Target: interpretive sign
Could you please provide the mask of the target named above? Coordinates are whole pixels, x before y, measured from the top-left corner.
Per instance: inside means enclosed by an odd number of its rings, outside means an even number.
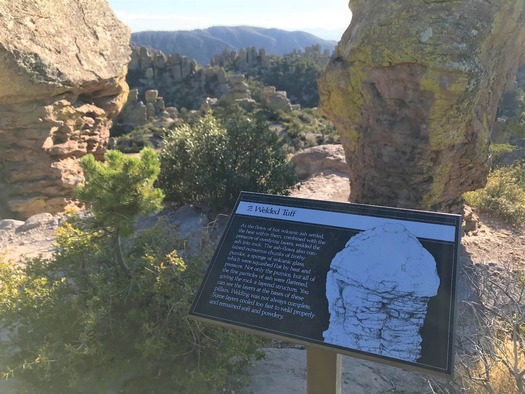
[[[308,345],[322,346],[337,352],[411,368],[449,375],[453,373],[455,288],[461,216],[429,212],[247,193],[241,194],[189,313],[193,317],[242,328]]]

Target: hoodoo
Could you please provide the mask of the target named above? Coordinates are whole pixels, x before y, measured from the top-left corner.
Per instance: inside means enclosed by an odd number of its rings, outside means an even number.
[[[350,171],[351,202],[456,212],[462,208],[462,193],[484,186],[489,166],[488,148],[492,126],[497,116],[498,104],[507,84],[513,80],[518,66],[524,60],[525,40],[524,1],[506,0],[491,2],[478,0],[448,1],[409,1],[397,0],[384,2],[351,0],[352,22],[339,43],[335,54],[320,81],[321,109],[335,124],[340,133]]]
[[[0,1],[0,216],[26,218],[36,213],[45,211],[55,213],[63,210],[73,196],[73,189],[83,176],[77,162],[78,158],[89,153],[102,158],[108,143],[111,120],[120,110],[127,97],[128,87],[125,81],[126,70],[130,55],[130,31],[115,17],[106,0],[38,0]]]

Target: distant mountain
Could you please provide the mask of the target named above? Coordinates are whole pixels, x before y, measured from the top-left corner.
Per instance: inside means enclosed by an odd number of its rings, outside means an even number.
[[[306,32],[313,34],[313,35],[324,39],[329,40],[339,41],[345,31],[345,28],[329,29],[316,28],[313,28],[309,29],[305,29]]]
[[[217,26],[202,30],[182,31],[150,31],[133,33],[131,39],[132,44],[144,46],[159,50],[167,54],[178,53],[196,60],[200,64],[209,64],[213,56],[219,54],[225,50],[238,50],[243,48],[254,47],[258,49],[264,48],[266,53],[281,56],[294,50],[304,50],[307,46],[320,45],[323,50],[327,49],[331,51],[335,48],[336,42],[325,40],[303,31],[291,31],[243,26],[233,27],[223,27]]]

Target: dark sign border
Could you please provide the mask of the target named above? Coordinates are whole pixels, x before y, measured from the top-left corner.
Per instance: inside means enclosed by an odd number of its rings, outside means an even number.
[[[454,347],[456,282],[461,228],[461,216],[457,215],[414,210],[316,200],[242,192],[230,217],[227,226],[191,307],[190,316],[197,319],[286,340],[305,345],[325,348],[343,354],[413,370],[449,377],[454,373]],[[421,357],[414,362],[327,343],[319,338],[318,331],[327,327],[326,314],[320,314],[306,323],[305,317],[287,317],[284,322],[269,318],[257,317],[251,313],[210,305],[210,300],[226,263],[226,255],[230,250],[241,225],[260,226],[272,226],[283,229],[296,229],[322,233],[326,240],[324,247],[314,256],[317,260],[323,256],[319,275],[312,275],[318,283],[308,288],[313,293],[305,298],[312,311],[324,310],[323,299],[326,283],[326,273],[331,260],[349,238],[363,230],[358,228],[341,227],[341,223],[331,224],[329,214],[338,217],[340,213],[343,217],[348,214],[358,219],[400,221],[426,226],[432,230],[434,226],[448,230],[447,240],[437,240],[425,233],[417,238],[436,259],[441,280],[440,293],[429,302],[428,311],[429,317],[421,329],[422,345]],[[318,216],[322,224],[305,222],[292,216],[295,209],[314,213],[314,222]],[[253,203],[255,206],[282,207],[285,211],[269,208],[253,217],[242,210]],[[315,268],[316,264],[306,261],[307,265]]]

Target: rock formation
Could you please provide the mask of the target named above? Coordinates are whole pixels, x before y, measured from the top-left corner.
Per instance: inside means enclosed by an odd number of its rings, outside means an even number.
[[[324,144],[300,150],[294,154],[291,160],[294,165],[295,171],[297,175],[300,179],[305,179],[313,175],[328,173],[347,174],[348,172],[348,167],[345,160],[344,151],[340,144]]]
[[[178,54],[167,55],[160,51],[156,51],[145,47],[141,47],[133,46],[129,66],[130,75],[133,76],[137,73],[136,79],[147,88],[152,88],[158,85],[160,80],[169,85],[183,80],[195,74],[200,68],[196,62]]]
[[[139,93],[137,89],[131,89],[129,93],[126,103],[117,117],[116,124],[121,125],[129,125],[129,130],[125,131],[131,131],[135,127],[140,126],[146,124],[148,118],[147,113],[147,108],[143,101],[139,101]]]
[[[336,125],[340,133],[350,169],[351,201],[362,203],[457,212],[461,209],[463,192],[484,186],[488,171],[488,148],[492,124],[496,118],[499,99],[524,57],[525,43],[524,2],[505,0],[497,2],[475,1],[392,1],[380,3],[361,0],[351,0],[350,5],[353,14],[352,22],[339,43],[334,56],[320,81],[321,109]]]
[[[132,88],[136,88],[140,97],[148,90],[156,90],[164,99],[167,106],[190,109],[197,109],[207,96],[219,97],[230,91],[224,70],[217,67],[201,67],[193,60],[179,54],[166,55],[160,51],[155,51],[148,48],[133,46],[127,79],[128,83]]]
[[[101,159],[107,146],[112,117],[118,113],[126,99],[128,88],[125,81],[126,67],[129,60],[129,31],[114,15],[105,0],[60,0],[38,1],[23,0],[14,2],[0,1],[0,217],[13,215],[24,218],[43,211],[54,213],[63,209],[72,197],[73,188],[83,178],[76,160],[89,152]]]
[[[323,333],[325,342],[353,349],[413,362],[420,357],[422,339],[419,333],[426,316],[428,300],[436,295],[440,282],[434,258],[404,226],[397,224],[387,224],[363,232],[351,238],[347,243],[344,249],[335,256],[331,263],[327,277],[326,290],[330,314],[329,328]]]
[[[225,50],[220,54],[213,57],[211,63],[212,66],[218,66],[229,69],[234,69],[242,72],[254,67],[265,69],[269,67],[269,58],[266,53],[265,49],[261,49],[257,50],[254,46],[250,48],[241,48],[238,52],[233,50]]]
[[[252,98],[251,92],[245,78],[244,74],[233,74],[229,79],[229,88],[227,92],[221,96],[219,101],[222,105],[227,106],[236,103],[240,104],[244,103],[251,104],[256,103]]]
[[[156,90],[164,99],[166,105],[191,110],[216,105],[229,105],[235,102],[250,108],[255,102],[242,71],[253,69],[261,70],[269,68],[269,59],[263,50],[258,51],[254,48],[243,49],[238,52],[232,51],[225,51],[213,59],[211,66],[200,67],[195,61],[175,53],[168,56],[161,52],[142,47],[133,46],[127,81],[132,88],[136,88],[139,96],[143,95],[147,90]],[[278,91],[273,87],[266,87],[260,96],[261,103],[268,108],[288,112],[300,109],[300,105],[292,104],[285,91]],[[327,50],[321,54],[319,48],[306,48],[305,55],[312,57],[328,57]],[[205,101],[214,98],[220,100],[211,104]],[[134,111],[135,107],[131,104],[129,110]],[[225,69],[231,70],[227,75]]]
[[[276,88],[273,86],[264,86],[261,99],[261,104],[266,107],[272,110],[280,110],[286,113],[290,113],[294,110],[300,110],[300,104],[293,105],[288,98],[286,91],[276,91]]]

